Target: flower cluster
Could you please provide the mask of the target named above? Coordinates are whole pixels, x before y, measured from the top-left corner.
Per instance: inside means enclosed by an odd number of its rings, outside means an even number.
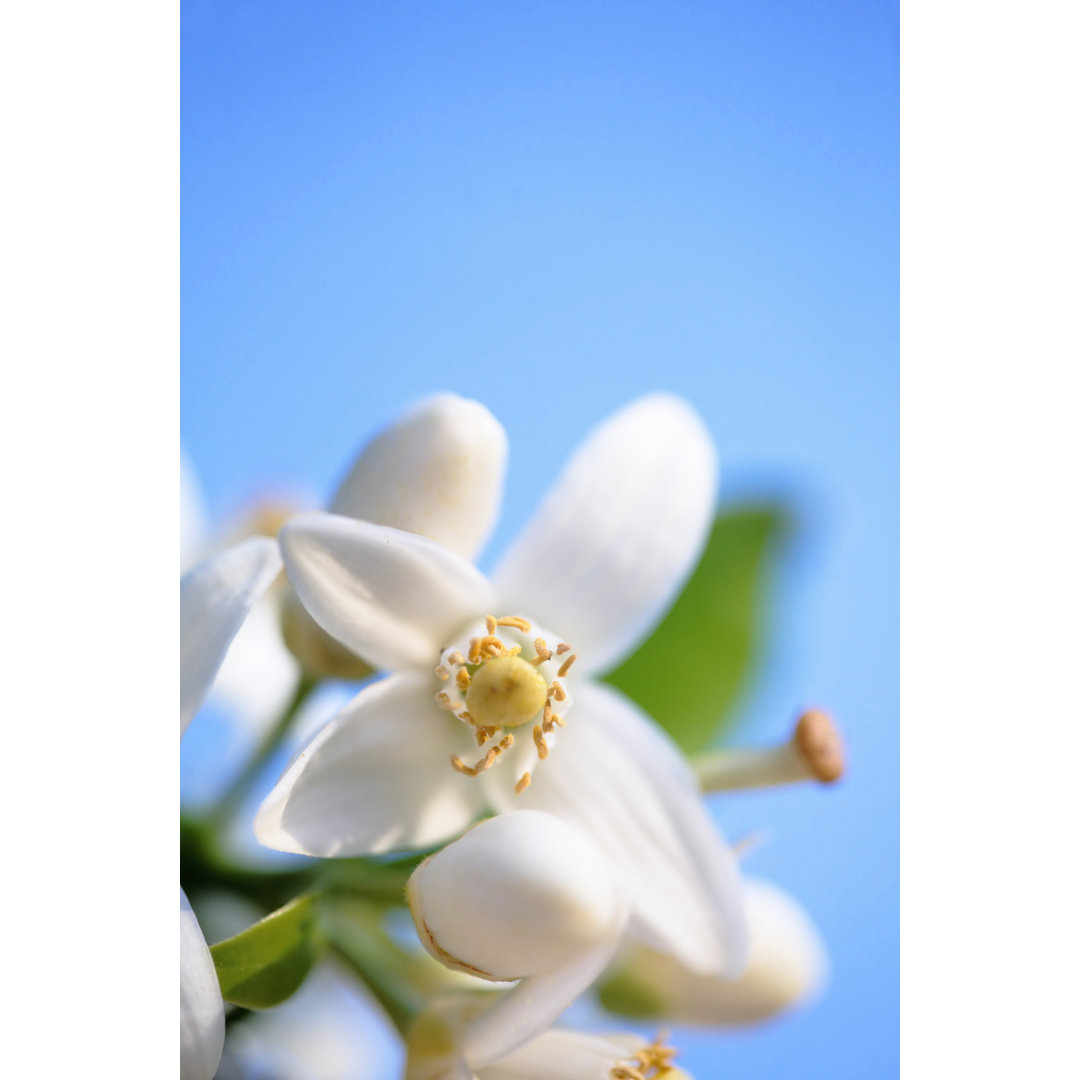
[[[678,398],[657,394],[636,401],[602,424],[583,445],[490,575],[473,563],[498,517],[506,462],[506,434],[484,406],[446,393],[423,402],[366,448],[326,511],[293,515],[273,539],[246,540],[191,570],[182,581],[182,730],[194,714],[243,619],[283,564],[288,582],[277,598],[284,635],[310,683],[327,674],[353,678],[380,672],[300,747],[254,818],[255,837],[268,849],[385,868],[389,857],[416,852],[404,896],[421,946],[448,978],[408,1020],[409,1079],[551,1077],[633,1080],[682,1076],[664,1039],[584,1034],[551,1026],[572,1001],[595,985],[605,1003],[629,1015],[716,1026],[756,1022],[810,995],[823,981],[825,951],[800,906],[770,884],[742,880],[738,858],[710,818],[702,791],[839,776],[843,758],[831,721],[819,711],[806,714],[790,747],[709,758],[697,773],[668,734],[635,703],[600,679],[650,637],[701,557],[712,521],[717,468],[712,441],[696,413]],[[223,1005],[204,940],[182,894],[182,1075],[209,1078],[221,1054]]]

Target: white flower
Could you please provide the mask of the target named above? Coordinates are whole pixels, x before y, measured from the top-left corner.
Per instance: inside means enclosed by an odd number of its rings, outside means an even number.
[[[251,608],[281,570],[281,560],[277,545],[269,539],[255,536],[196,566],[181,579],[180,725],[182,735],[204,699],[231,642]],[[182,1080],[210,1080],[218,1066],[224,1041],[224,1007],[212,959],[189,902],[180,889],[180,1047]]]
[[[489,580],[464,559],[487,531],[488,516],[456,550],[412,533],[334,515],[312,514],[293,519],[279,534],[287,572],[302,601],[322,627],[376,667],[396,674],[365,689],[298,754],[259,812],[255,833],[269,847],[321,856],[348,856],[435,845],[457,835],[487,809],[539,808],[575,822],[630,877],[636,890],[631,932],[699,970],[738,973],[745,958],[745,931],[735,859],[709,820],[691,771],[671,740],[630,701],[593,679],[633,650],[665,612],[702,551],[711,519],[717,466],[711,442],[697,414],[677,398],[656,394],[635,402],[604,423],[582,447]],[[438,520],[493,506],[501,469],[472,473],[462,489],[450,470],[436,492],[408,485],[405,471],[395,476],[398,500],[433,501]],[[485,426],[493,452],[501,462],[502,431],[489,416]],[[407,462],[411,438],[399,433],[395,449]],[[429,521],[430,536],[447,532]]]
[[[825,946],[808,913],[792,896],[770,883],[749,878],[743,880],[750,944],[747,967],[735,981],[692,972],[672,956],[633,945],[618,962],[612,981],[601,990],[602,999],[620,1011],[678,1024],[714,1027],[740,1027],[756,1024],[809,1001],[819,993],[827,977],[828,962]],[[620,998],[631,1006],[625,1010],[617,1007]],[[607,996],[616,990],[619,998]]]
[[[652,1042],[632,1033],[592,1034],[555,1027],[517,1050],[483,1067],[470,1066],[462,1049],[463,1034],[486,1006],[474,997],[445,998],[432,1004],[418,1019],[409,1034],[406,1080],[631,1080],[661,1078],[665,1080],[690,1080],[689,1075],[671,1064],[677,1052],[659,1040]]]

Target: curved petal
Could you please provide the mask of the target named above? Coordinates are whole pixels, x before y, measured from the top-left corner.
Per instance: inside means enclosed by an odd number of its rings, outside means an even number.
[[[580,655],[580,670],[607,671],[645,637],[669,606],[699,558],[707,538],[715,495],[717,467],[713,444],[699,416],[681,399],[659,393],[636,401],[607,420],[585,441],[492,577],[504,606],[524,612],[561,633]]]
[[[221,1057],[224,1041],[224,1006],[215,967],[204,937],[186,896],[181,888],[180,893],[180,1068],[181,1080],[212,1080]]]
[[[827,953],[819,933],[804,908],[790,895],[768,882],[747,878],[744,885],[749,934],[749,958],[744,972],[735,980],[691,972],[673,956],[641,947],[630,950],[617,966],[615,980],[633,993],[636,988],[655,1004],[660,1015],[674,1024],[713,1027],[741,1027],[761,1022],[814,997],[825,981],[828,968]]]
[[[449,763],[450,754],[476,754],[475,743],[465,726],[434,705],[431,678],[411,673],[393,676],[364,689],[348,706],[331,719],[298,753],[260,809],[255,821],[255,833],[261,844],[280,850],[324,857],[376,854],[403,848],[424,848],[446,840],[470,825],[482,809],[482,793],[475,781],[456,772]]]
[[[616,1066],[627,1061],[647,1043],[644,1038],[630,1034],[604,1036],[562,1028],[553,1028],[532,1042],[481,1071],[478,1080],[609,1080]]]
[[[490,535],[500,507],[508,444],[503,427],[482,404],[445,392],[422,401],[366,447],[342,483],[329,508],[331,512],[425,536],[466,558],[472,558]]]
[[[503,806],[534,807],[567,818],[585,830],[636,886],[630,932],[657,947],[672,952],[693,970],[737,975],[745,964],[747,951],[746,921],[736,859],[711,821],[688,765],[666,735],[633,704],[609,688],[582,679],[575,685],[576,703],[548,760],[538,767],[530,785],[519,797],[488,788]]]
[[[567,1006],[591,985],[615,953],[623,928],[621,921],[610,939],[606,939],[595,948],[581,954],[569,965],[550,973],[524,978],[489,1010],[468,1025],[463,1037],[465,1058],[474,1070],[479,1070],[525,1046],[548,1029]]]
[[[182,577],[180,588],[181,627],[180,632],[180,722],[182,735],[204,699],[230,644],[253,605],[276,577],[282,566],[278,545],[267,537],[252,537],[202,562]]]
[[[427,538],[337,515],[314,513],[293,518],[278,534],[288,576],[306,609],[325,630],[378,669],[389,670],[437,664],[439,651],[457,629],[494,608],[494,593],[485,577],[461,557]]]

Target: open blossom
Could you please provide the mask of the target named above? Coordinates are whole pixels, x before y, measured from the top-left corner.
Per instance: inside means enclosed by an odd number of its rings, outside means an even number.
[[[632,403],[594,431],[489,579],[465,559],[486,533],[501,481],[501,468],[447,470],[435,488],[411,485],[404,469],[386,472],[396,500],[421,503],[427,536],[338,515],[311,514],[292,519],[279,533],[286,570],[302,601],[323,628],[389,677],[365,689],[300,751],[259,812],[255,833],[269,847],[321,856],[349,856],[431,846],[455,836],[487,810],[541,809],[575,822],[632,879],[635,896],[631,930],[645,942],[673,952],[695,970],[737,973],[745,958],[745,931],[735,859],[708,819],[691,771],[671,740],[629,700],[595,680],[642,641],[665,612],[699,556],[711,522],[716,473],[713,446],[699,418],[684,402],[657,394]],[[483,442],[472,439],[466,465],[489,445],[501,464],[505,436],[490,415],[478,428],[474,402],[469,430],[488,432]],[[479,506],[473,528],[454,549],[438,541]],[[395,452],[408,462],[412,435],[394,432]]]
[[[251,609],[282,568],[277,544],[266,538],[256,536],[222,552],[191,569],[181,580],[180,726],[182,735],[203,701],[233,639]],[[216,972],[204,937],[185,894],[180,889],[180,1047],[182,1080],[209,1080],[216,1071],[224,1043],[224,1007]]]

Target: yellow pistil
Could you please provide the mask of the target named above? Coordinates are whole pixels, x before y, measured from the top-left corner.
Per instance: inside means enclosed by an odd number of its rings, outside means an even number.
[[[503,655],[490,659],[475,671],[468,685],[466,700],[469,713],[479,724],[512,728],[527,723],[540,711],[546,700],[547,685],[542,675],[528,663],[517,656]]]

